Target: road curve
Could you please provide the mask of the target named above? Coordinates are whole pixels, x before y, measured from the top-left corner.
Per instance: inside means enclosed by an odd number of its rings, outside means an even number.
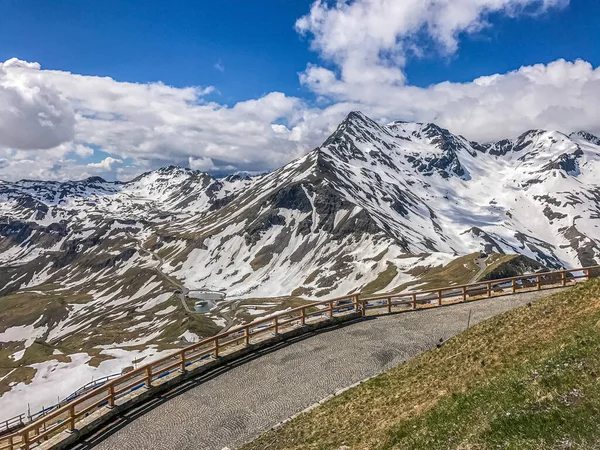
[[[189,314],[201,314],[190,308],[186,301],[186,297],[191,290],[187,288],[176,279],[162,271],[162,267],[164,264],[164,259],[154,252],[143,247],[142,243],[134,238],[131,234],[128,234],[129,237],[135,240],[138,251],[146,253],[158,261],[158,265],[152,268],[158,275],[162,277],[176,288],[176,292],[185,311]],[[221,318],[225,319],[225,326],[218,333],[222,333],[229,329],[233,325],[234,321],[230,313],[234,309],[236,308],[240,301],[232,303],[231,302],[229,311],[224,313],[220,312]],[[218,310],[213,314],[218,314],[220,310]]]
[[[235,448],[248,441],[280,422],[340,389],[393,367],[449,338],[465,329],[471,311],[471,325],[554,292],[550,290],[525,293],[432,309],[379,317],[310,335],[289,345],[283,345],[276,349],[264,351],[255,357],[188,383],[139,409],[127,413],[113,422],[111,426],[74,447],[75,449],[124,450],[162,449],[167,450],[220,450],[225,447]]]

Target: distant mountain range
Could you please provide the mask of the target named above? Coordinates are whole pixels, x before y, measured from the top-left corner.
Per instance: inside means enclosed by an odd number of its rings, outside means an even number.
[[[475,143],[432,124],[396,122],[381,126],[359,112],[351,112],[322,146],[270,174],[254,177],[234,175],[220,180],[201,172],[172,166],[144,174],[127,183],[107,182],[98,177],[72,182],[20,181],[0,184],[0,261],[11,268],[0,292],[7,293],[24,286],[50,281],[60,283],[76,282],[79,273],[109,268],[115,273],[139,255],[133,241],[148,241],[166,257],[168,271],[187,286],[226,290],[230,296],[269,296],[290,294],[299,288],[306,295],[344,294],[367,283],[389,264],[427,254],[466,254],[490,246],[497,252],[522,253],[550,267],[588,265],[600,262],[600,139],[583,131],[568,135],[554,131],[531,130],[516,139],[484,144]],[[375,265],[367,262],[384,252]]]
[[[161,338],[169,327],[184,330],[184,319],[173,310],[157,316],[175,287],[169,278],[190,289],[205,288],[226,291],[230,298],[257,298],[287,296],[311,298],[342,295],[376,284],[379,291],[419,284],[419,269],[446,264],[460,256],[486,249],[499,253],[520,253],[550,268],[600,264],[600,139],[584,131],[566,134],[556,131],[531,130],[516,138],[481,145],[431,123],[395,122],[382,126],[359,112],[351,112],[321,147],[271,173],[259,176],[233,175],[218,180],[206,173],[172,166],[143,174],[129,182],[108,182],[98,177],[68,182],[31,181],[0,182],[0,294],[15,300],[24,293],[38,305],[28,314],[12,314],[8,323],[0,317],[0,327],[30,326],[30,335],[49,343],[94,340],[93,329],[114,326],[116,331],[97,345],[127,340],[142,346]],[[132,333],[116,332],[129,327]],[[173,342],[171,332],[164,342]]]

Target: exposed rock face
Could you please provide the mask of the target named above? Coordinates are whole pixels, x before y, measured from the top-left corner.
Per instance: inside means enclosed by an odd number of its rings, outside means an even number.
[[[580,138],[592,144],[600,146],[600,138],[588,132],[584,131],[579,131],[571,134],[569,137],[576,138]]]
[[[502,263],[481,278],[481,280],[491,280],[514,277],[518,276],[524,273],[531,273],[546,270],[545,266],[534,260],[522,255],[513,258],[506,262]]]

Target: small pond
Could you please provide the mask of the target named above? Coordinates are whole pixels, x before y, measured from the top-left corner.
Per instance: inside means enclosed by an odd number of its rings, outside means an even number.
[[[208,312],[217,305],[217,303],[225,299],[226,294],[221,292],[207,291],[189,291],[188,296],[190,298],[195,299],[194,310],[198,313],[206,313]]]

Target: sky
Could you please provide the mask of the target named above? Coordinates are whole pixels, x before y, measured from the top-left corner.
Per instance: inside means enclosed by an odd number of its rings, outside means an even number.
[[[127,180],[145,171],[172,164],[215,173],[242,171],[261,172],[275,169],[320,145],[350,110],[360,110],[381,124],[394,120],[434,122],[472,140],[487,141],[512,138],[529,129],[540,128],[569,132],[584,129],[600,135],[600,47],[596,31],[600,2],[593,0],[293,0],[154,1],[4,0],[0,2],[0,179],[81,179],[90,176]]]

